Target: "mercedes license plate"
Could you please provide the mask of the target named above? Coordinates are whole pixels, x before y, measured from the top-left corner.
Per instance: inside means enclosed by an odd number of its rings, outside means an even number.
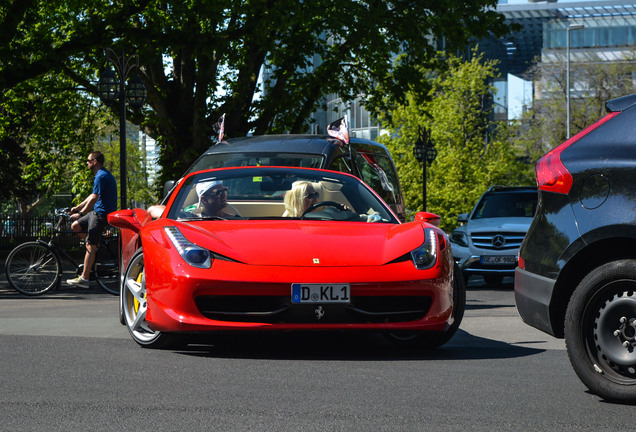
[[[498,255],[493,256],[489,255],[490,256],[481,256],[481,264],[500,265],[502,264],[507,265],[515,265],[517,262],[517,256],[496,256]]]
[[[318,284],[294,283],[292,286],[292,293],[291,295],[292,303],[350,303],[350,285],[342,283],[328,284]]]

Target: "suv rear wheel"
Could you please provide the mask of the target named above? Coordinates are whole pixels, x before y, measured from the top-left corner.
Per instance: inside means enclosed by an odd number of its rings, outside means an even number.
[[[594,269],[583,279],[574,292],[567,309],[565,324],[565,340],[570,361],[580,379],[594,393],[608,400],[629,403],[636,403],[636,260],[626,259],[608,263]]]

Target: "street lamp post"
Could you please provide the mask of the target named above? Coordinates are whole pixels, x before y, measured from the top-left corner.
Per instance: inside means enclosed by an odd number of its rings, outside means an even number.
[[[584,24],[569,24],[566,30],[566,117],[567,139],[571,138],[570,123],[570,32],[575,30],[579,30],[584,28]]]
[[[125,56],[123,50],[119,56],[111,48],[105,48],[106,64],[100,75],[99,81],[97,85],[100,98],[110,107],[115,101],[119,101],[120,133],[120,189],[121,209],[128,208],[127,196],[126,129],[126,100],[136,110],[141,108],[146,101],[147,91],[137,72],[139,68],[139,59],[138,55]],[[115,72],[109,66],[109,62],[115,66]]]
[[[431,140],[429,131],[425,129],[424,131],[420,130],[420,136],[416,142],[413,149],[413,153],[418,162],[423,163],[423,211],[426,211],[427,207],[427,163],[432,163],[435,159],[437,155],[437,151],[434,146]]]

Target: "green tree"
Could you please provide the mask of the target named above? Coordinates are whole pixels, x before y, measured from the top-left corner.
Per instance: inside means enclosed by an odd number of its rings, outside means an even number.
[[[149,90],[149,109],[141,114],[128,113],[131,121],[144,127],[161,145],[160,163],[163,168],[163,180],[180,176],[194,158],[212,143],[213,125],[222,113],[227,113],[227,135],[238,136],[253,133],[306,131],[312,113],[329,93],[336,93],[347,99],[362,94],[368,95],[369,108],[377,111],[390,109],[394,102],[404,102],[404,88],[424,95],[427,82],[421,80],[416,67],[434,62],[434,40],[445,40],[450,51],[463,47],[470,38],[488,34],[503,35],[507,30],[503,17],[495,12],[496,0],[477,0],[466,2],[451,0],[315,0],[307,2],[292,0],[187,0],[176,2],[147,0],[7,0],[0,8],[0,92],[51,71],[64,73],[94,94],[97,69],[103,65],[102,47],[111,46],[116,50],[139,54],[143,78]]]
[[[145,155],[138,141],[134,141],[128,140],[126,149],[127,159],[127,189],[128,199],[134,201],[148,205],[158,203],[159,197],[154,189],[148,182],[148,176],[145,165]],[[118,133],[114,127],[109,127],[101,144],[97,145],[96,150],[100,150],[104,153],[106,161],[106,167],[114,176],[117,181],[118,196],[121,196],[120,173],[120,143]]]
[[[409,96],[406,104],[393,111],[388,129],[393,135],[382,138],[395,157],[405,196],[407,209],[412,212],[422,209],[422,168],[411,152],[422,129],[428,129],[438,152],[435,162],[427,168],[427,209],[442,216],[442,228],[449,230],[456,226],[456,216],[471,209],[481,194],[491,185],[526,184],[530,182],[526,165],[519,161],[517,151],[508,141],[511,132],[492,121],[492,107],[490,96],[494,90],[490,83],[497,75],[495,63],[491,61],[483,61],[482,56],[475,56],[468,62],[451,55],[447,60],[447,69],[433,78],[430,102],[418,103],[415,97]]]
[[[119,141],[113,119],[91,95],[75,87],[73,82],[61,74],[28,80],[3,93],[0,102],[0,181],[6,187],[0,188],[0,200],[16,201],[18,210],[25,215],[33,211],[45,212],[51,209],[39,209],[44,205],[52,204],[48,198],[57,193],[72,193],[76,202],[83,200],[92,191],[93,177],[85,162],[89,151],[100,150],[106,155],[107,167],[119,179]],[[150,189],[144,169],[144,156],[141,149],[129,141],[127,156],[129,170],[130,198],[148,204],[157,202],[157,197]]]
[[[158,2],[145,10],[143,16],[133,20],[134,29],[123,35],[122,41],[136,48],[140,54],[146,79],[150,89],[150,102],[153,112],[144,124],[162,145],[160,163],[163,168],[163,180],[180,176],[193,160],[212,143],[213,125],[222,114],[226,113],[226,132],[231,136],[277,132],[299,133],[308,129],[311,114],[327,94],[336,93],[350,99],[362,93],[368,95],[371,108],[381,109],[380,101],[404,99],[404,88],[418,84],[414,65],[430,63],[434,51],[429,34],[446,38],[451,49],[463,46],[471,35],[485,35],[486,28],[498,34],[504,30],[503,19],[493,11],[494,1],[459,2],[453,1],[401,1],[318,0],[307,2],[292,0],[256,0],[225,2],[189,0],[167,8]],[[375,97],[377,85],[393,97],[389,99]],[[263,81],[266,91],[259,87],[259,76]],[[171,68],[166,69],[166,58],[170,58]],[[403,53],[396,60],[394,53]]]
[[[0,199],[15,198],[20,212],[29,213],[39,205],[43,199],[57,192],[71,190],[75,174],[81,167],[86,168],[79,161],[83,162],[99,131],[98,124],[102,121],[105,113],[97,108],[89,95],[76,89],[73,82],[59,74],[48,74],[21,83],[0,93],[0,181],[4,186],[0,191]]]

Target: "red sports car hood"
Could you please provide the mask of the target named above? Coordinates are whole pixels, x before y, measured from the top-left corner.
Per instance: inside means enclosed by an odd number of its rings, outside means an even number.
[[[259,265],[311,266],[316,264],[315,259],[323,266],[360,266],[385,264],[421,246],[424,241],[423,225],[419,222],[402,224],[308,221],[286,220],[288,221],[211,221],[182,223],[173,221],[188,240],[212,251],[247,264]]]

